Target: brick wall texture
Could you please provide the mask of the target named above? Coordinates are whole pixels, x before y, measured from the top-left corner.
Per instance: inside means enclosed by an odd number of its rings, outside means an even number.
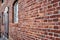
[[[12,18],[13,12],[13,4],[15,0],[5,0],[4,4],[2,5],[1,5],[0,9],[0,13],[4,12],[5,7],[8,6],[9,8],[9,33],[10,37],[14,40],[60,40],[60,0],[18,0],[18,12],[19,16],[18,14],[19,22],[16,24],[12,22],[13,16]]]

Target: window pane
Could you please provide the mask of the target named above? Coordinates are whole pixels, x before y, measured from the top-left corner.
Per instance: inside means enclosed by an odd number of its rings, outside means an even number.
[[[18,23],[18,3],[16,2],[14,6],[14,22],[17,23]]]

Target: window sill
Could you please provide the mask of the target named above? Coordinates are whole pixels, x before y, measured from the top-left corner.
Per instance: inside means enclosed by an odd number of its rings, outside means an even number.
[[[18,23],[13,23],[15,27],[18,27]]]

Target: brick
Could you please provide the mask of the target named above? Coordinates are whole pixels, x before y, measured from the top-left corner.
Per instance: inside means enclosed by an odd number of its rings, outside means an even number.
[[[18,8],[18,12],[19,22],[16,24],[12,22],[13,18],[12,15],[13,17],[13,9],[12,11],[13,7],[13,4],[15,0],[11,1],[13,0],[6,1],[8,0],[5,0],[5,4],[4,2],[3,6],[0,6],[0,13],[5,11],[4,10],[4,9],[7,5],[9,8],[9,34],[13,40],[60,40],[60,38],[57,37],[60,37],[57,33],[60,33],[60,30],[57,29],[60,29],[59,27],[60,23],[59,20],[60,22],[60,16],[59,12],[60,8],[60,0],[18,0],[18,5],[19,3]],[[2,25],[2,29],[4,26],[5,25]],[[4,31],[3,29],[2,32]]]
[[[52,5],[49,5],[48,8],[52,8]]]
[[[60,38],[56,38],[56,40],[60,40]]]
[[[58,6],[58,2],[56,3],[55,4],[54,2],[53,7],[57,7]]]

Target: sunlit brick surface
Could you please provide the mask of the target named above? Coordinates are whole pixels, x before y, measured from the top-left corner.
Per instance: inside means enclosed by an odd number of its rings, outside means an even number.
[[[10,0],[7,2],[9,2],[8,5],[10,7],[9,12],[10,26],[9,31],[10,35],[13,39],[14,40],[60,40],[60,0],[18,0],[19,8],[19,13],[18,11],[19,16],[18,14],[19,18],[19,23],[17,24],[12,23],[12,18],[13,20],[12,15],[12,11],[13,13],[12,9],[12,5],[14,1]]]

